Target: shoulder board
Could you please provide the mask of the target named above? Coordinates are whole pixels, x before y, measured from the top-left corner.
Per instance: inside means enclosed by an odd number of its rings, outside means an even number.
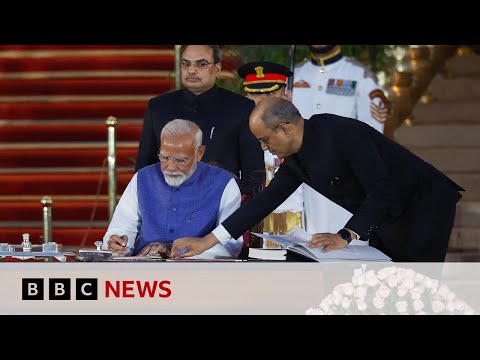
[[[378,83],[378,80],[376,76],[373,72],[369,67],[367,67],[359,61],[357,59],[349,57],[344,57],[345,61],[361,68],[364,69],[364,77],[365,79],[369,78],[373,80],[374,82]]]
[[[310,61],[310,58],[305,58],[294,66],[296,67],[294,68],[299,67]]]

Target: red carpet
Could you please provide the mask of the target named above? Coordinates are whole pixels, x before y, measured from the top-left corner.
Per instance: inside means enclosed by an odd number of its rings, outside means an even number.
[[[57,71],[102,71],[113,70],[134,71],[138,69],[156,71],[172,71],[172,55],[154,55],[132,56],[123,55],[122,56],[99,58],[94,61],[87,61],[82,57],[78,57],[68,56],[51,58],[0,58],[0,68],[5,72]]]
[[[2,185],[0,188],[0,195],[12,195],[16,194],[23,195],[38,195],[39,200],[45,195],[80,195],[95,195],[100,177],[100,173],[58,173],[54,174],[0,174],[0,182]],[[118,182],[117,187],[119,193],[122,193],[133,175],[133,173],[121,173],[117,174]],[[105,171],[100,194],[108,195],[108,176]]]
[[[0,242],[20,243],[23,232],[30,232],[32,243],[41,243],[43,234],[41,198],[46,194],[52,197],[53,240],[65,246],[80,246],[87,231],[101,174],[102,163],[107,155],[107,128],[104,122],[109,115],[118,117],[116,132],[117,142],[129,142],[129,144],[117,144],[117,166],[121,167],[117,174],[117,194],[121,195],[132,176],[144,112],[149,98],[171,90],[174,86],[174,45],[0,45],[0,184]],[[105,167],[100,192],[102,200],[98,202],[93,227],[84,246],[92,247],[94,241],[101,240],[108,224],[108,173]]]
[[[0,221],[17,221],[21,219],[24,221],[43,221],[43,207],[40,201],[6,201],[0,203]],[[95,204],[95,201],[62,201],[56,200],[52,205],[52,218],[56,221],[68,221],[73,219],[79,221],[89,221]],[[104,220],[109,218],[109,212],[108,201],[104,200],[99,200],[96,207],[94,220]]]
[[[3,80],[0,90],[0,96],[27,95],[37,96],[54,95],[60,96],[71,95],[142,95],[149,94],[154,95],[169,91],[175,86],[173,79],[130,79],[115,78],[111,79],[46,79],[24,80]]]
[[[28,120],[35,119],[43,119],[47,120],[62,119],[92,119],[106,118],[112,115],[120,118],[143,118],[143,114],[145,110],[149,95],[145,95],[145,101],[131,102],[81,102],[59,103],[24,103],[20,102],[14,103],[0,103],[0,119]]]
[[[76,149],[38,149],[34,152],[29,149],[0,150],[0,168],[27,167],[77,167],[101,167],[104,160],[108,155],[107,144],[102,148]],[[116,163],[118,167],[133,167],[137,152],[137,148],[117,148],[116,159]]]
[[[50,123],[46,124],[26,124],[19,121],[14,124],[5,125],[0,133],[0,142],[5,143],[46,142],[54,142],[60,139],[70,142],[101,141],[107,141],[108,135],[106,131],[105,119],[97,120],[97,124],[83,124],[78,120],[73,120],[66,124],[62,122],[58,125]],[[118,119],[119,124],[116,129],[116,139],[118,142],[125,141],[133,141],[138,142],[141,133],[142,123],[140,120],[135,124],[122,123],[123,119]]]
[[[0,50],[16,51],[35,50],[39,51],[52,50],[107,50],[118,49],[122,50],[127,49],[136,49],[140,50],[149,49],[163,49],[172,50],[174,47],[174,45],[1,45]]]

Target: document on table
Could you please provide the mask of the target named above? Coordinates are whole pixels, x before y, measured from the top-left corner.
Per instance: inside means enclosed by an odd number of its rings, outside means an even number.
[[[374,261],[391,261],[391,259],[382,252],[375,248],[370,246],[351,245],[339,250],[332,250],[325,253],[322,252],[323,248],[324,247],[312,248],[305,246],[313,236],[300,228],[296,227],[286,235],[278,235],[258,233],[254,233],[255,235],[275,242],[287,250],[297,253],[317,261],[347,261],[351,260]]]

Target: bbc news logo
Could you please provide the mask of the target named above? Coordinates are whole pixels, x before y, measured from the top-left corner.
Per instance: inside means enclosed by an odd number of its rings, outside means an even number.
[[[50,278],[48,281],[48,300],[72,300],[71,292],[71,279],[65,278]],[[24,278],[22,281],[22,300],[45,300],[45,279],[41,278]],[[98,300],[98,280],[94,278],[79,278],[75,280],[75,300]]]
[[[48,300],[98,300],[98,280],[95,278],[81,278],[75,279],[75,297],[72,299],[72,280],[68,278],[52,278],[48,279],[38,278],[24,278],[22,281],[22,300],[45,300],[45,294],[48,293]],[[106,299],[111,298],[169,298],[173,292],[170,287],[171,283],[169,280],[154,281],[122,280],[120,281],[105,281],[104,286]],[[48,284],[48,292],[45,288],[45,284]]]

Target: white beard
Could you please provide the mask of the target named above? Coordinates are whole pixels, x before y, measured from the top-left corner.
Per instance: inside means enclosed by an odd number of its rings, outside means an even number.
[[[171,172],[163,171],[164,177],[166,182],[169,186],[176,187],[180,186],[183,183],[191,177],[195,171],[197,167],[197,163],[193,164],[191,168],[185,173],[178,171]]]
[[[186,179],[186,175],[180,172],[169,172],[169,174],[164,173],[164,177],[167,184],[174,187],[180,186]]]

